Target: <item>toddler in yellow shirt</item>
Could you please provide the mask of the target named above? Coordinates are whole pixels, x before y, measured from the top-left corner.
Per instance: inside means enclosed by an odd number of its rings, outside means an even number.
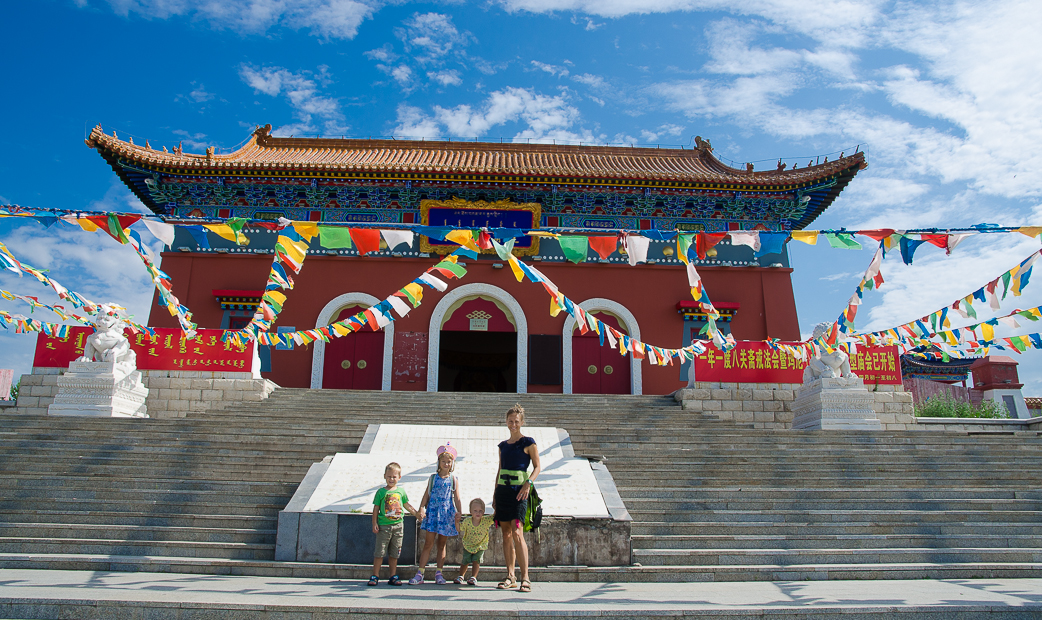
[[[470,518],[462,520],[459,530],[462,536],[462,542],[464,550],[459,575],[454,581],[455,584],[463,585],[469,564],[473,569],[473,575],[466,581],[467,585],[477,586],[477,578],[484,552],[488,548],[490,531],[494,519],[493,515],[485,515],[485,502],[479,498],[475,498],[469,503]]]

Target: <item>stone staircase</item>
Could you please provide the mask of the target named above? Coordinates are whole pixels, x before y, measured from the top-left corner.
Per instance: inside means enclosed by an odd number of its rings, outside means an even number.
[[[369,567],[273,562],[276,518],[311,464],[334,452],[355,451],[369,423],[501,425],[506,409],[517,401],[526,407],[528,424],[566,428],[578,454],[604,459],[633,518],[633,566],[613,568],[549,567],[533,571],[537,580],[619,581],[1042,577],[1042,439],[1035,434],[975,435],[922,431],[818,432],[753,429],[680,409],[670,397],[355,392],[278,389],[264,402],[235,404],[223,410],[171,420],[123,420],[0,415],[0,567],[162,571],[320,577],[365,578]]]

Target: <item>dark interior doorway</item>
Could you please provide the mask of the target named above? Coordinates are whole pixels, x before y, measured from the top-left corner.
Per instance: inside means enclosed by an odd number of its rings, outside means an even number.
[[[452,331],[442,331],[440,335],[438,382],[438,391],[451,392],[517,392],[517,334],[512,332]]]

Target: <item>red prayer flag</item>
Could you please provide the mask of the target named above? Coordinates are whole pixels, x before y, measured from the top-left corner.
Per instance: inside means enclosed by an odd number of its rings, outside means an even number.
[[[696,251],[698,258],[704,260],[707,255],[707,251],[711,249],[726,237],[728,233],[698,233],[696,236]]]
[[[594,237],[588,237],[589,247],[595,251],[602,259],[607,259],[616,250],[618,240],[617,236],[610,236]]]
[[[920,239],[942,249],[948,249],[949,235],[947,234],[921,234]]]
[[[360,255],[364,255],[370,252],[374,252],[380,250],[380,231],[376,229],[349,228],[349,234]]]
[[[494,247],[491,242],[491,235],[487,231],[481,230],[475,240],[477,247],[483,250],[490,250]]]
[[[864,230],[856,231],[857,234],[867,236],[880,243],[884,239],[892,235],[896,232],[894,229],[873,229],[871,230]]]

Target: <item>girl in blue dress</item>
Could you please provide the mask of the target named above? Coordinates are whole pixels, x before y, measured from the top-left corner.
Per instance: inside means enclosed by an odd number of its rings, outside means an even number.
[[[424,579],[423,573],[433,546],[437,543],[435,584],[442,585],[447,583],[442,573],[446,552],[447,538],[458,536],[458,528],[461,518],[461,502],[457,478],[452,474],[457,456],[456,449],[447,444],[438,448],[438,471],[429,478],[427,490],[421,500],[420,511],[427,510],[419,528],[426,532],[425,543],[419,559],[417,574],[409,581],[410,585],[418,585],[423,583]]]

